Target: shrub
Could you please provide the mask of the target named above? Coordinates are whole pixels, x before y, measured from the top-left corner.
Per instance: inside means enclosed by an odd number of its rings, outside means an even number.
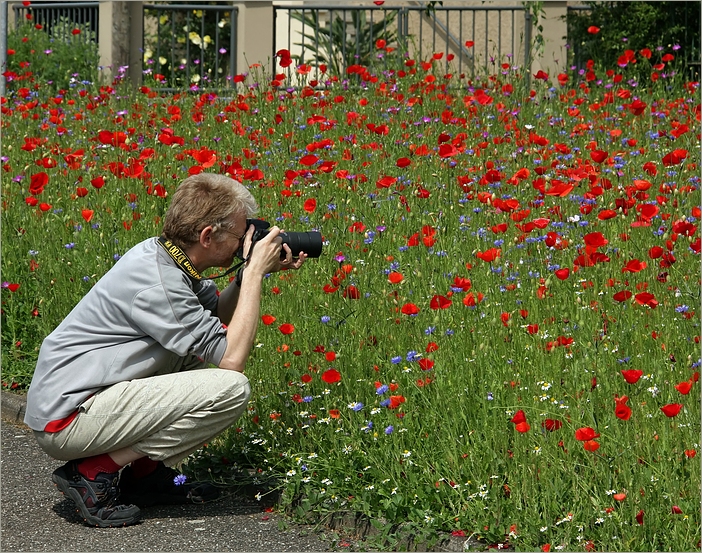
[[[99,72],[99,51],[95,35],[88,24],[75,24],[63,17],[54,24],[48,33],[41,26],[26,23],[8,34],[7,67],[6,76],[8,89],[31,86],[38,83],[40,78],[42,87],[56,90],[65,89],[79,82],[93,83],[97,80]]]

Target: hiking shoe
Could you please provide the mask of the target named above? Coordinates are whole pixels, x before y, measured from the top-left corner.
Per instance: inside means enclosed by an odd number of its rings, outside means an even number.
[[[140,511],[137,506],[118,504],[119,494],[118,481],[120,473],[99,473],[94,480],[89,480],[77,471],[77,461],[71,461],[53,472],[52,480],[61,492],[75,503],[81,516],[88,525],[104,528],[128,526],[137,523],[140,518]]]
[[[122,496],[124,500],[142,507],[191,503],[199,504],[211,501],[219,497],[219,489],[210,483],[202,482],[192,482],[184,475],[172,468],[167,467],[163,462],[159,462],[156,469],[151,473],[141,478],[135,478],[131,465],[126,467],[122,470],[120,486]]]

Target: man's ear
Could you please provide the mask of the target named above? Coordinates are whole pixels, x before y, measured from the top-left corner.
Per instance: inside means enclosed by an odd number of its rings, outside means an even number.
[[[214,231],[212,226],[208,225],[201,230],[199,237],[199,242],[202,247],[209,248],[211,244],[214,240],[213,233]]]

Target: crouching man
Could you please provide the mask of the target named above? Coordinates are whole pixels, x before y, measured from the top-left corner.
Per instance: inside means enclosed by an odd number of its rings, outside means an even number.
[[[259,207],[246,187],[224,175],[200,174],[185,179],[175,192],[164,221],[162,237],[149,238],[133,247],[107,272],[43,342],[28,396],[25,423],[32,429],[41,448],[55,459],[69,461],[53,473],[52,480],[64,495],[74,502],[87,524],[100,527],[128,526],[140,520],[140,506],[207,501],[216,498],[219,490],[210,484],[186,481],[171,467],[233,424],[245,410],[250,394],[249,382],[243,372],[256,335],[264,275],[285,269],[299,269],[307,256],[303,251],[295,259],[276,226],[251,249],[253,225],[247,230],[246,221]],[[238,251],[248,259],[236,278],[219,295],[214,283],[201,276],[206,269],[231,266]]]

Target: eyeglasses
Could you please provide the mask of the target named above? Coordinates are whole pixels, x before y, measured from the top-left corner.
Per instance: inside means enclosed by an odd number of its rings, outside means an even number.
[[[239,235],[232,231],[231,230],[222,228],[224,231],[232,235],[237,238],[238,241],[240,241],[244,238],[245,234],[243,235]]]

